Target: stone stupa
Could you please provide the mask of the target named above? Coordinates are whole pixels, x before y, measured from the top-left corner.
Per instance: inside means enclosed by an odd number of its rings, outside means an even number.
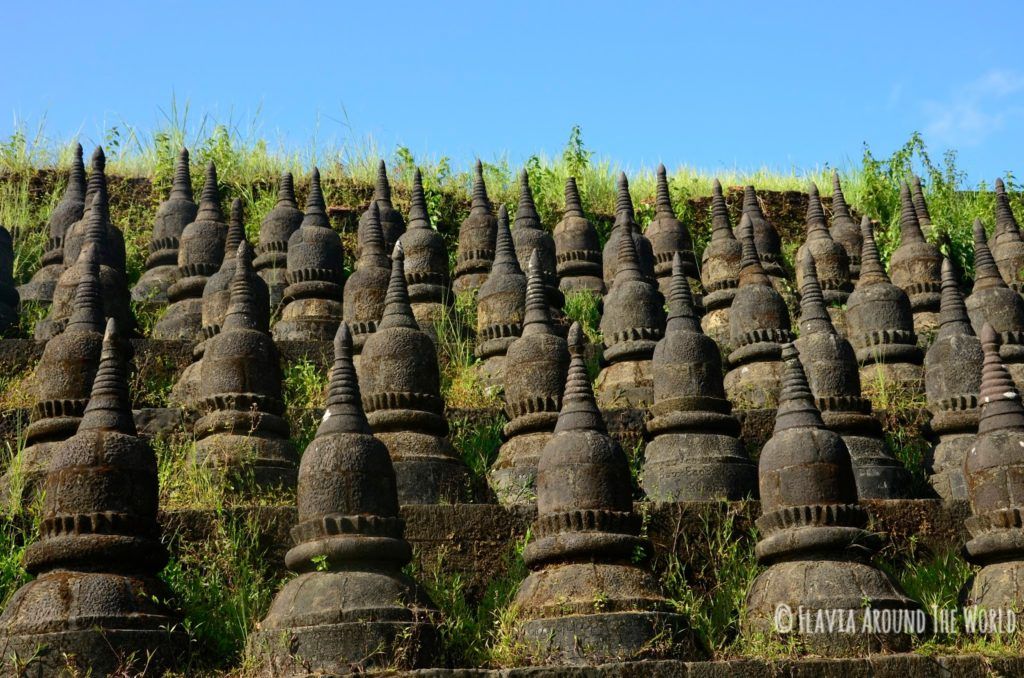
[[[614,225],[602,250],[603,278],[607,293],[611,288],[618,267],[619,239],[628,230],[632,233],[639,268],[644,278],[656,285],[654,271],[655,267],[653,250],[650,241],[645,237],[637,223],[627,177],[623,171],[618,178]]]
[[[21,299],[18,290],[14,284],[13,272],[15,259],[12,236],[6,228],[0,225],[0,336],[12,334],[16,331],[18,323],[18,312]]]
[[[297,490],[298,521],[291,531],[294,546],[285,555],[286,566],[296,574],[276,595],[269,611],[249,641],[248,655],[273,675],[346,674],[376,669],[413,669],[431,665],[437,652],[436,609],[419,585],[401,570],[412,558],[412,548],[404,538],[404,522],[399,513],[395,474],[386,446],[372,434],[361,404],[360,392],[351,355],[351,336],[343,321],[334,342],[334,360],[324,418],[301,458]]]
[[[18,675],[55,676],[73,672],[72,667],[84,668],[94,675],[125,675],[158,674],[184,661],[188,640],[179,619],[167,606],[169,591],[157,575],[169,559],[157,520],[158,496],[157,458],[148,443],[137,436],[129,400],[128,369],[114,319],[107,322],[102,348],[102,355],[78,432],[55,449],[46,478],[38,541],[28,546],[24,556],[25,569],[36,578],[14,593],[0,617],[0,644],[4,649],[0,665],[15,676],[12,655],[29,664],[18,669]]]
[[[133,301],[157,306],[166,305],[169,300],[167,292],[177,273],[180,239],[186,226],[195,221],[198,211],[194,200],[189,163],[189,151],[183,147],[179,153],[169,196],[157,209],[149,245],[149,252],[145,264],[145,270],[131,292]]]
[[[975,442],[979,416],[979,396],[982,365],[984,357],[981,343],[974,332],[950,261],[945,258],[942,269],[942,294],[939,330],[925,357],[925,379],[927,407],[931,414],[930,427],[936,439],[926,466],[929,473],[928,481],[939,497],[947,501],[967,499],[967,489],[963,469],[965,459]]]
[[[353,341],[353,354],[357,363],[366,339],[375,332],[384,310],[384,304],[391,272],[391,261],[386,250],[380,225],[377,203],[373,202],[370,208],[370,215],[365,225],[363,245],[360,256],[355,265],[355,270],[346,281],[343,298],[343,321],[349,326]]]
[[[816,270],[816,274],[826,306],[834,324],[842,331],[845,327],[845,319],[843,309],[853,288],[849,266],[849,260],[842,245],[834,241],[827,225],[817,187],[812,181],[808,188],[808,206],[806,216],[806,240],[798,249],[796,256],[796,276],[797,288],[802,290],[803,284],[803,262],[806,253],[810,253]]]
[[[566,180],[565,191],[565,206],[562,220],[555,225],[553,232],[557,262],[557,271],[560,289],[567,294],[580,290],[584,290],[602,296],[606,291],[603,279],[602,254],[598,234],[592,223],[585,217],[575,177],[570,177]]]
[[[495,256],[497,221],[493,214],[484,179],[482,163],[477,159],[475,167],[470,214],[463,221],[459,229],[456,262],[452,285],[453,291],[457,294],[478,289],[486,280]]]
[[[843,192],[838,172],[833,169],[832,178],[833,189],[832,208],[832,219],[830,229],[832,239],[843,247],[848,257],[851,280],[855,282],[859,278],[862,243],[861,228],[857,221],[853,218]]]
[[[509,347],[521,334],[525,312],[526,278],[519,266],[510,230],[507,209],[503,204],[499,210],[496,249],[493,263],[487,278],[479,288],[477,299],[477,342],[474,354],[482,361],[479,367],[479,374],[486,385],[499,386],[503,383],[506,353]]]
[[[686,277],[699,288],[700,278],[693,249],[692,237],[686,225],[677,217],[671,200],[666,169],[663,163],[658,165],[656,177],[656,197],[654,217],[646,229],[645,234],[651,244],[655,262],[654,272],[662,295],[667,295],[672,281],[673,260],[677,253],[681,254]]]
[[[272,328],[275,341],[325,341],[333,338],[342,319],[345,276],[343,265],[344,253],[340,237],[331,227],[321,187],[319,169],[313,167],[303,220],[289,238],[287,249],[287,285],[283,292],[281,317]]]
[[[723,386],[721,353],[715,342],[701,331],[682,254],[676,253],[673,263],[673,273],[668,302],[669,311],[666,332],[655,348],[652,363],[654,401],[651,407],[652,418],[646,425],[650,440],[645,449],[642,486],[648,499],[657,502],[741,500],[757,494],[757,469],[739,440],[740,424],[732,414]]]
[[[454,322],[452,315],[454,300],[448,268],[448,253],[443,236],[432,226],[426,202],[421,172],[417,167],[414,177],[407,230],[399,238],[405,254],[405,275],[413,313],[421,329],[436,340],[436,324],[446,322]]]
[[[516,215],[511,228],[511,233],[520,270],[527,271],[532,256],[535,251],[539,259],[540,273],[544,278],[545,292],[552,318],[558,319],[562,317],[562,309],[565,300],[558,284],[555,245],[552,235],[546,231],[541,223],[530,187],[528,174],[525,169],[520,172],[519,184],[520,190]]]
[[[449,430],[440,389],[441,381],[436,349],[430,337],[420,329],[411,311],[404,273],[403,251],[399,242],[392,256],[391,275],[382,318],[375,333],[367,338],[358,368],[364,409],[373,432],[388,448],[397,480],[398,499],[400,504],[458,503],[475,497],[477,492],[469,470],[453,447],[448,437]]]
[[[1024,293],[1024,242],[1018,224],[1010,206],[1002,178],[997,178],[995,184],[995,227],[991,241],[991,248],[999,270],[1007,285],[1019,293]]]
[[[382,235],[385,254],[392,251],[396,242],[406,230],[406,224],[400,212],[393,207],[391,188],[387,173],[386,165],[384,159],[379,161],[375,187],[370,206],[360,215],[357,233],[356,259],[361,258],[363,249],[371,228],[370,224],[372,206],[376,205],[378,210],[376,220]]]
[[[862,629],[867,608],[922,614],[918,605],[904,594],[887,574],[870,563],[880,540],[866,529],[869,516],[860,504],[849,453],[842,437],[825,427],[810,391],[796,347],[788,343],[783,350],[785,373],[773,435],[760,452],[759,481],[762,515],[756,520],[760,535],[755,554],[766,569],[756,577],[746,597],[746,612],[741,632],[746,635],[793,636],[799,651],[828,656],[857,655],[882,651],[908,651],[913,636],[900,632],[845,633],[840,630],[801,633],[796,614],[806,614],[813,621],[822,610],[842,615],[843,627],[852,616],[856,632]],[[778,606],[786,604],[795,616],[790,632],[776,626]]]
[[[515,602],[518,612],[514,634],[536,661],[546,664],[588,664],[654,658],[699,658],[699,653],[685,629],[686,619],[675,611],[662,594],[643,554],[650,553],[650,544],[640,536],[640,516],[633,511],[628,461],[619,444],[609,436],[593,395],[585,363],[583,333],[577,322],[568,331],[572,358],[555,432],[543,449],[538,467],[537,488],[538,515],[531,532],[534,537],[522,554],[530,573],[520,586]]]
[[[70,226],[81,219],[85,211],[86,183],[82,145],[76,142],[67,185],[60,201],[51,214],[47,224],[47,241],[40,262],[40,268],[35,271],[30,281],[19,287],[20,300],[45,304],[51,303],[58,278],[63,270],[63,242],[65,233]]]
[[[703,301],[705,312],[701,320],[702,330],[725,351],[729,345],[729,320],[730,308],[738,286],[742,246],[735,236],[730,223],[729,214],[720,182],[715,178],[711,203],[711,237],[702,254],[701,269],[701,280],[704,291]],[[741,218],[741,225],[746,229],[746,223]]]
[[[892,283],[904,290],[909,298],[914,318],[915,332],[927,341],[937,328],[941,293],[941,268],[942,256],[937,247],[926,240],[919,224],[909,187],[904,181],[901,186],[900,244],[892,253],[889,264]]]
[[[279,179],[276,205],[262,218],[259,231],[259,240],[254,261],[255,270],[265,283],[269,292],[271,313],[275,312],[281,304],[287,283],[287,255],[289,239],[302,223],[304,215],[298,207],[295,195],[293,175],[289,172],[284,172]]]

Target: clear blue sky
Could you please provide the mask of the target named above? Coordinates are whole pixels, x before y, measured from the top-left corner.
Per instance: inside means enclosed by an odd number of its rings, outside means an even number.
[[[1012,169],[1024,175],[1024,2],[866,2],[762,3],[460,2],[264,3],[179,2],[92,3],[10,3],[0,30],[0,136],[7,137],[17,117],[33,125],[45,114],[50,136],[68,137],[80,131],[85,142],[102,141],[104,127],[123,121],[146,129],[159,125],[173,94],[190,104],[193,119],[203,112],[248,123],[258,109],[265,136],[304,149],[316,138],[323,144],[374,138],[385,151],[404,143],[417,154],[448,155],[461,166],[478,153],[487,159],[505,151],[516,162],[535,152],[559,153],[573,124],[582,125],[587,146],[628,166],[687,163],[701,168],[809,167],[859,160],[863,141],[885,155],[920,129],[933,154],[955,147],[973,182]]]

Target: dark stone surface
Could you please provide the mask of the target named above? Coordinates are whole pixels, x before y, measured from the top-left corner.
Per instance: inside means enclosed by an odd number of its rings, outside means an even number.
[[[18,311],[20,302],[19,291],[15,286],[13,277],[14,261],[13,239],[9,231],[0,224],[0,336],[11,334],[17,329],[18,321]]]
[[[665,337],[658,342],[653,355],[654,402],[651,410],[655,417],[646,424],[652,439],[646,448],[642,483],[646,496],[657,501],[700,501],[721,499],[734,500],[756,495],[757,469],[747,456],[739,437],[740,425],[731,412],[722,381],[722,359],[716,343],[701,332],[681,252],[675,256],[669,298],[669,314]]]
[[[456,294],[479,288],[486,279],[495,256],[496,241],[498,224],[492,213],[492,206],[487,194],[481,162],[477,159],[472,192],[472,200],[469,214],[462,222],[458,230],[458,241],[455,267],[452,286]]]
[[[853,288],[850,271],[850,263],[844,247],[833,239],[828,227],[816,185],[812,183],[809,186],[809,200],[806,220],[807,230],[806,240],[797,251],[795,262],[797,287],[803,289],[803,262],[805,254],[809,252],[815,265],[820,287],[826,303],[830,305],[844,305]]]
[[[110,199],[105,171],[106,160],[102,147],[98,146],[93,153],[85,200],[85,208],[82,218],[68,227],[64,235],[63,250],[63,262],[65,269],[77,260],[84,244],[92,220],[91,213],[94,204],[98,202],[101,206],[101,226],[106,236],[107,243],[102,262],[124,275],[126,271],[126,254],[123,234],[112,222],[110,216]]]
[[[723,351],[729,351],[729,311],[738,286],[742,255],[742,246],[733,233],[725,200],[720,182],[715,178],[711,203],[711,237],[702,255],[701,280],[704,290],[703,302],[705,313],[701,321],[702,328],[707,335],[716,341]]]
[[[346,281],[343,298],[343,319],[349,326],[353,339],[353,348],[355,355],[359,355],[367,338],[375,332],[384,310],[384,302],[391,273],[391,262],[384,242],[377,203],[372,202],[369,213],[361,232],[363,238],[361,254],[356,264],[356,270]]]
[[[657,184],[655,206],[655,215],[643,234],[650,240],[655,261],[655,273],[661,293],[667,296],[672,276],[673,259],[677,253],[682,257],[684,272],[687,278],[699,283],[700,278],[693,249],[692,238],[686,225],[677,218],[671,200],[666,170],[663,164],[659,164],[657,171]]]
[[[413,313],[421,329],[434,336],[434,325],[448,316],[448,322],[455,322],[451,316],[454,300],[448,268],[448,252],[443,236],[433,228],[428,214],[421,173],[417,167],[414,177],[408,228],[399,238],[403,248],[406,280]]]
[[[371,207],[376,204],[378,210],[377,219],[383,240],[383,249],[385,253],[392,251],[395,244],[406,230],[406,224],[399,211],[394,208],[392,201],[392,193],[384,160],[380,160],[373,194],[371,198],[371,205],[361,215],[358,222],[357,243],[355,254],[357,259],[362,257],[363,251],[369,232],[369,221],[371,217]]]
[[[833,213],[830,229],[833,240],[841,245],[845,251],[849,262],[849,269],[851,280],[855,281],[859,278],[861,262],[861,253],[863,241],[859,224],[852,216],[843,194],[838,172],[833,169],[832,178],[833,187],[832,206]]]
[[[571,177],[566,180],[565,193],[565,206],[562,219],[555,226],[553,232],[560,289],[567,293],[579,290],[585,290],[597,294],[604,294],[605,288],[603,279],[602,254],[599,238],[596,230],[584,213],[575,178]]]
[[[556,260],[555,245],[552,235],[542,227],[530,187],[528,174],[525,169],[520,172],[520,187],[519,200],[511,232],[518,262],[522,271],[527,271],[534,251],[539,258],[539,265],[552,318],[558,319],[561,315],[561,310],[564,303],[564,296],[560,290],[556,272]]]
[[[773,278],[785,278],[786,274],[783,265],[781,250],[781,238],[775,226],[767,220],[753,185],[744,186],[742,214],[747,216],[750,221],[756,251],[766,274]]]
[[[635,246],[637,260],[642,276],[652,283],[656,283],[654,271],[655,266],[653,250],[650,242],[643,234],[637,223],[629,186],[625,173],[620,173],[618,180],[615,219],[613,227],[602,250],[603,280],[606,289],[610,291],[619,265],[620,239],[629,227]]]
[[[131,292],[133,301],[164,305],[169,302],[167,291],[176,277],[179,243],[185,227],[196,219],[199,207],[194,203],[189,164],[189,152],[183,148],[178,156],[170,195],[157,209],[149,245],[149,253],[145,265],[145,270]]]
[[[525,302],[527,282],[526,277],[519,265],[509,224],[507,209],[503,204],[499,209],[494,259],[486,279],[479,287],[477,299],[477,342],[474,354],[481,359],[480,373],[484,384],[498,386],[503,385],[505,360],[508,347],[521,335],[525,310]]]
[[[997,177],[995,187],[996,198],[995,207],[995,228],[992,235],[991,248],[1000,272],[1007,284],[1018,293],[1024,290],[1024,244],[1018,224],[1011,209],[1003,180]]]
[[[278,186],[278,197],[275,205],[262,220],[260,225],[259,240],[254,261],[255,270],[267,285],[270,297],[270,307],[272,314],[281,303],[287,282],[287,257],[288,243],[291,236],[300,226],[304,215],[298,207],[295,197],[293,176],[289,171],[281,175]]]
[[[941,289],[941,268],[942,256],[937,247],[926,240],[918,221],[909,186],[904,181],[900,188],[901,207],[900,230],[900,245],[892,253],[889,264],[892,282],[907,293],[914,316],[915,331],[920,335],[926,335],[934,331],[938,324]]]

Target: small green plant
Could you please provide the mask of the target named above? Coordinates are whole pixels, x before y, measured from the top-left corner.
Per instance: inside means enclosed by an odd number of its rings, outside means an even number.
[[[482,418],[472,417],[468,415],[456,415],[449,418],[451,442],[476,477],[483,478],[495,460],[502,441],[501,435],[505,419],[500,412],[488,412]]]
[[[318,365],[306,358],[287,365],[284,371],[283,390],[287,416],[292,427],[291,437],[299,450],[303,450],[313,438],[325,407],[328,376]]]
[[[585,290],[577,290],[565,295],[564,313],[567,319],[574,322],[579,322],[586,335],[588,342],[599,345],[602,341],[600,326],[601,313],[600,308],[601,300],[600,296]]]

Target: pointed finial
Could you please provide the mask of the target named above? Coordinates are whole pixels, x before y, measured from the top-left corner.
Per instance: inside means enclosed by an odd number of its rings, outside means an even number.
[[[423,228],[432,230],[432,226],[427,208],[421,170],[417,167],[415,171],[410,205],[409,216],[408,229]]]
[[[119,335],[116,321],[112,318],[107,321],[103,340],[100,361],[92,385],[90,398],[77,431],[116,431],[124,434],[135,435],[136,430],[131,409],[126,361],[122,348],[123,340]]]
[[[979,435],[1002,429],[1013,428],[1024,428],[1024,407],[1021,403],[1019,393],[999,355],[1000,338],[990,324],[984,323],[980,337],[984,354],[979,397],[981,408],[978,430]]]
[[[832,205],[834,217],[845,217],[849,218],[851,216],[842,189],[839,174],[837,170],[833,170],[832,174],[833,194],[833,200]]]
[[[548,304],[546,299],[545,284],[538,251],[534,249],[531,253],[528,265],[524,322],[521,336],[527,336],[535,334],[553,334]]]
[[[584,216],[580,195],[575,177],[569,177],[566,181],[564,190],[565,202],[564,217],[574,216],[579,217]]]
[[[189,165],[190,159],[188,149],[182,148],[179,152],[178,158],[175,165],[174,175],[170,195],[170,199],[185,200],[191,202],[194,198]]]
[[[815,262],[812,254],[809,249],[805,249],[800,263],[802,282],[800,290],[801,295],[800,304],[801,313],[800,320],[800,332],[801,336],[809,334],[826,332],[832,334],[836,333],[826,306],[821,287],[817,275]]]
[[[283,172],[279,180],[277,201],[277,205],[285,205],[291,207],[297,208],[297,204],[294,191],[294,180],[291,172]]]
[[[66,194],[67,198],[77,201],[84,201],[86,186],[86,178],[83,157],[83,149],[80,143],[76,143],[74,155],[70,171]]]
[[[483,166],[481,161],[477,158],[474,171],[474,179],[472,191],[471,213],[476,214],[489,214],[491,210],[491,204],[488,197],[486,186],[483,175]]]
[[[769,285],[770,281],[763,268],[758,255],[754,239],[753,224],[748,212],[741,215],[739,226],[739,238],[742,247],[741,264],[739,275],[739,287],[750,285]]]
[[[807,232],[807,239],[818,238],[826,238],[831,239],[820,198],[818,189],[815,183],[810,182],[808,186],[808,204],[805,221]]]
[[[659,164],[657,171],[656,206],[656,215],[675,217],[674,209],[671,202],[666,169],[663,164]]]
[[[529,183],[529,176],[527,170],[523,169],[520,173],[519,182],[519,199],[515,221],[516,227],[523,227],[538,228],[540,224],[540,218],[535,203]]]
[[[626,281],[643,281],[644,277],[639,264],[639,258],[633,232],[634,224],[632,220],[626,220],[623,225],[617,248],[617,264],[616,271],[613,281],[613,286],[618,283]]]
[[[744,188],[744,196],[742,208],[742,212],[763,216],[763,214],[758,200],[755,188],[753,185],[746,185]]]
[[[105,173],[105,166],[106,162],[105,153],[102,146],[97,146],[94,150],[91,159],[91,168],[93,172]]]
[[[606,433],[605,422],[596,404],[585,361],[585,342],[582,329],[578,322],[574,322],[569,330],[568,341],[571,358],[561,408],[554,432],[556,435],[562,431],[588,430]]]
[[[857,286],[881,282],[890,283],[889,277],[881,263],[879,252],[874,239],[873,229],[869,217],[863,216],[861,223],[862,244],[861,257],[861,268]]]
[[[394,327],[404,327],[412,329],[420,329],[411,308],[404,268],[404,250],[400,240],[395,245],[391,258],[391,272],[384,302],[384,309],[378,331]]]
[[[253,330],[266,331],[266,328],[260,327],[256,310],[256,297],[251,287],[252,269],[252,247],[245,239],[238,245],[235,263],[235,268],[231,282],[228,308],[222,326],[222,332],[233,330]]]
[[[1019,233],[1019,226],[1010,206],[1009,199],[1005,189],[1004,181],[1000,178],[997,178],[995,184],[995,193],[996,197],[995,206],[995,212],[997,229],[1001,231],[1008,230]]]
[[[350,330],[346,322],[341,322],[334,338],[334,360],[330,375],[325,413],[316,433],[316,437],[337,433],[353,433],[370,434],[371,431],[362,406],[357,374],[352,361],[352,342]]]
[[[238,249],[239,244],[245,239],[245,231],[242,202],[240,198],[235,198],[232,202],[225,244],[225,259],[231,258],[233,259]]]
[[[791,341],[783,345],[781,358],[784,364],[784,370],[781,382],[780,394],[774,429],[774,435],[792,428],[825,428],[820,413],[816,406],[797,349]]]
[[[80,265],[80,277],[75,292],[73,310],[65,329],[67,333],[79,332],[104,332],[104,313],[100,283],[100,253],[95,244],[86,242],[79,257]]]
[[[912,200],[919,225],[928,226],[932,224],[928,207],[923,192],[921,179],[918,175],[913,175],[912,180]]]
[[[508,213],[506,205],[502,204],[499,209],[495,251],[495,255],[490,274],[498,273],[504,275],[519,275],[523,274],[518,262],[509,225]]]
[[[985,228],[980,219],[976,218],[973,225],[974,253],[975,281],[975,290],[993,287],[1001,287],[1006,285],[999,272],[986,238]]]
[[[373,198],[374,201],[382,201],[388,203],[391,201],[391,189],[387,174],[386,163],[382,158],[379,162],[377,176]]]
[[[106,226],[109,218],[107,211],[107,204],[103,199],[102,191],[93,195],[91,207],[88,213],[88,219],[83,240],[83,250],[85,245],[92,244],[96,249],[101,264],[106,262],[108,258],[108,234]]]
[[[387,257],[386,253],[383,233],[380,222],[380,213],[379,208],[376,202],[372,202],[368,211],[368,218],[366,223],[365,238],[362,248],[362,253],[361,260],[370,257]]]
[[[207,164],[204,185],[202,190],[199,208],[196,220],[223,221],[223,215],[221,207],[218,185],[217,171],[214,162],[212,161]]]
[[[89,215],[94,204],[94,199],[98,194],[102,194],[104,202],[108,201],[107,192],[107,183],[105,173],[105,155],[102,146],[97,146],[94,150],[91,160],[91,169],[88,177],[85,202],[85,216]]]
[[[620,172],[617,183],[616,214],[616,221],[618,222],[620,217],[626,217],[630,221],[635,221],[635,214],[629,188],[628,178],[624,172]]]
[[[326,209],[326,205],[321,186],[321,179],[318,167],[313,167],[310,182],[310,189],[307,198],[304,213],[307,215],[315,215],[326,220],[327,216]]]
[[[676,252],[673,258],[672,271],[668,299],[669,309],[666,328],[668,332],[688,331],[693,332],[702,332],[699,319],[694,310],[694,305],[691,288],[685,272],[682,256],[680,252]]]
[[[711,240],[736,240],[731,226],[729,214],[725,199],[723,193],[721,184],[717,178],[713,181],[713,192],[711,204],[712,231]]]
[[[919,224],[908,184],[904,180],[900,187],[901,214],[900,218],[901,234],[900,244],[915,242],[924,242],[924,237]]]
[[[974,336],[974,332],[969,319],[964,300],[958,282],[955,270],[950,259],[944,257],[941,268],[940,328],[937,336],[958,335]]]

